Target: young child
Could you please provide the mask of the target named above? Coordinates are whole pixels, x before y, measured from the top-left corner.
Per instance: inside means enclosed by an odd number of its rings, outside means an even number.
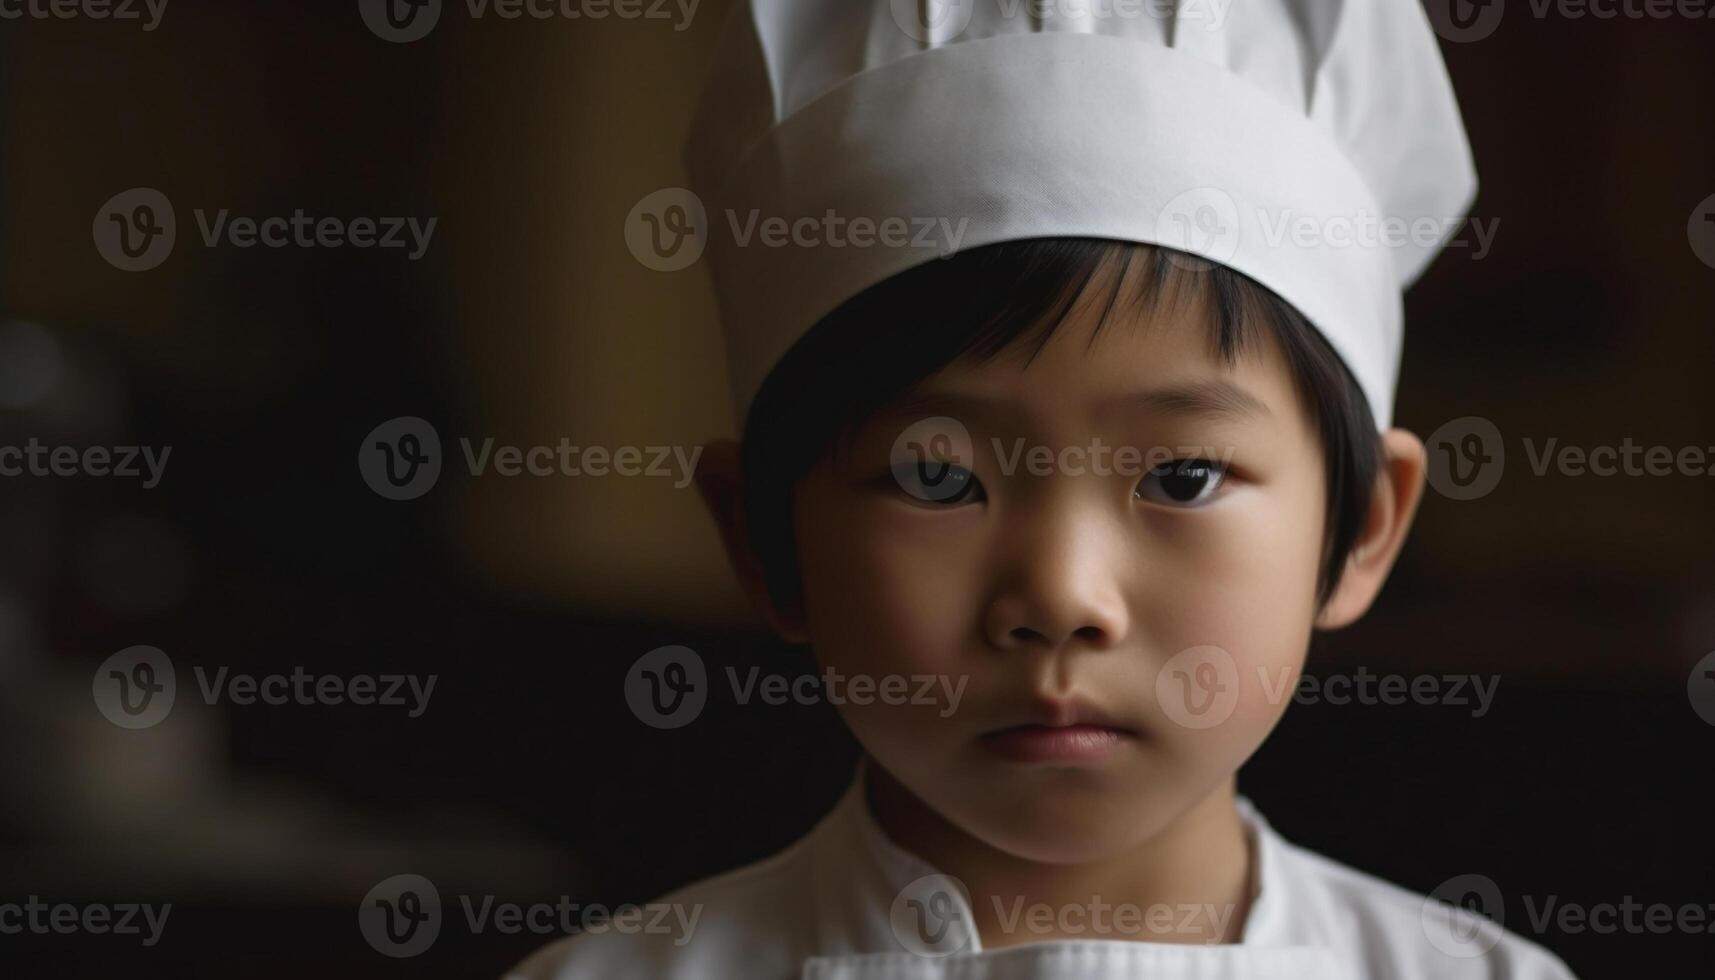
[[[726,328],[743,441],[710,447],[698,480],[740,577],[773,628],[846,678],[953,678],[958,699],[852,698],[839,709],[866,753],[851,791],[807,837],[762,863],[691,886],[663,900],[696,913],[690,935],[612,930],[550,945],[519,968],[529,978],[1316,978],[1565,978],[1571,973],[1549,952],[1489,924],[1286,843],[1235,790],[1235,773],[1275,726],[1302,668],[1311,631],[1352,623],[1380,591],[1418,506],[1426,465],[1420,440],[1388,425],[1402,339],[1401,293],[1433,257],[1476,190],[1468,146],[1435,41],[1416,0],[1261,0],[1135,4],[747,0],[728,24],[687,151]]]

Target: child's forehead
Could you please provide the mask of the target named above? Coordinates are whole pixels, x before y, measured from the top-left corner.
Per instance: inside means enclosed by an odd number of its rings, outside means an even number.
[[[1113,424],[1140,418],[1237,424],[1274,422],[1280,410],[1268,399],[1266,390],[1260,393],[1231,377],[1182,375],[1155,383],[1086,386],[1071,393],[1051,392],[1044,398],[1037,389],[1009,387],[993,390],[969,384],[924,385],[906,396],[884,413],[891,419],[946,417],[993,428],[1036,427],[1062,421],[1079,421],[1096,425]]]
[[[1294,401],[1291,375],[1283,355],[1267,329],[1250,332],[1255,339],[1231,359],[1221,357],[1212,303],[1204,290],[1178,287],[1140,302],[1093,281],[1044,342],[1031,330],[992,357],[960,357],[913,388],[895,408],[908,414],[973,415],[1015,420],[1076,415],[1101,420],[1117,415],[1170,415],[1236,421],[1259,420],[1280,413]]]

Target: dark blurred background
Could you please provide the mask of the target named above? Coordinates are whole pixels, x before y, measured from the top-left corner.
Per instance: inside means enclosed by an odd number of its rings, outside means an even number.
[[[503,901],[641,902],[698,877],[767,855],[804,832],[848,783],[856,747],[828,707],[742,707],[718,692],[692,729],[664,732],[638,722],[622,696],[627,669],[661,644],[691,645],[709,665],[808,673],[812,662],[761,633],[739,598],[693,490],[659,479],[468,476],[452,463],[460,434],[512,445],[693,446],[733,431],[706,273],[651,271],[629,253],[622,228],[641,197],[682,182],[677,145],[727,0],[703,0],[691,19],[505,19],[449,2],[428,37],[392,44],[367,27],[356,4],[171,2],[156,26],[87,17],[0,19],[0,445],[172,447],[160,485],[95,477],[0,477],[0,901],[174,903],[157,945],[115,935],[0,936],[0,976],[498,976],[547,937],[463,929],[453,895],[492,895]],[[1474,213],[1498,226],[1490,252],[1452,248],[1411,295],[1398,423],[1424,435],[1468,415],[1492,421],[1509,452],[1500,485],[1474,501],[1431,493],[1392,583],[1364,623],[1314,642],[1311,673],[1479,674],[1500,679],[1493,708],[1298,705],[1242,775],[1242,787],[1289,838],[1424,893],[1460,873],[1487,874],[1504,892],[1506,925],[1554,949],[1583,977],[1715,975],[1715,934],[1612,934],[1533,927],[1526,903],[1715,905],[1710,762],[1715,724],[1700,717],[1695,663],[1715,649],[1715,476],[1534,475],[1522,442],[1715,448],[1715,244],[1698,256],[1694,229],[1715,204],[1715,19],[1542,16],[1515,2],[1490,37],[1444,45],[1484,182]],[[190,674],[197,665],[240,673],[437,674],[429,708],[203,704]],[[438,223],[420,261],[397,249],[204,247],[193,211],[238,215],[411,216]],[[398,502],[371,492],[355,463],[366,433],[400,415],[426,418],[447,442],[448,471],[428,494]],[[356,912],[372,886],[405,871],[435,882],[451,919],[429,953],[392,960],[366,944]],[[91,701],[98,664],[140,643],[171,655],[180,691],[167,720],[136,732],[109,723]],[[157,269],[120,271],[92,243],[92,220],[117,193],[155,188],[175,205],[178,243]]]

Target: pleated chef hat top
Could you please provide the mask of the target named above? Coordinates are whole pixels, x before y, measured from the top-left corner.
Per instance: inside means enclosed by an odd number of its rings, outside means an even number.
[[[1470,204],[1477,182],[1459,112],[1433,32],[1417,0],[741,0],[718,41],[713,72],[685,144],[690,188],[705,209],[707,242],[740,424],[766,375],[798,338],[842,302],[888,277],[957,249],[1046,236],[1085,236],[1164,245],[1207,257],[1249,275],[1294,305],[1324,334],[1360,383],[1380,427],[1389,426],[1403,335],[1402,291],[1423,272]],[[808,232],[765,242],[762,227],[772,218]]]

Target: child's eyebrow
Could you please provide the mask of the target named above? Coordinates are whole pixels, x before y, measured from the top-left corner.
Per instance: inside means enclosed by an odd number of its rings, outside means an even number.
[[[1103,411],[1139,412],[1215,420],[1241,421],[1270,417],[1274,414],[1263,401],[1236,384],[1225,380],[1209,380],[1126,393],[1104,399],[1100,403]]]

